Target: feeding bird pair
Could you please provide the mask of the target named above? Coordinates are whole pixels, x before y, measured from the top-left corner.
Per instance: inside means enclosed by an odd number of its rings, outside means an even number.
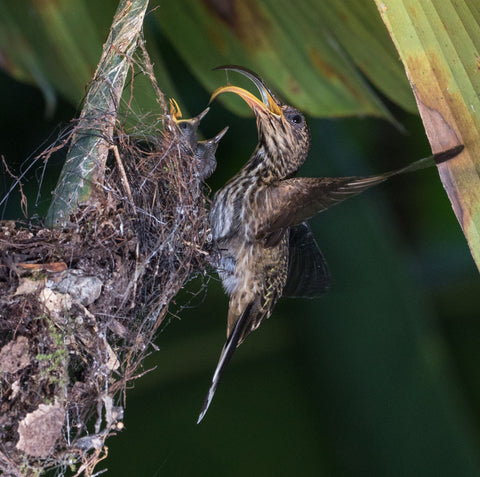
[[[310,145],[310,133],[304,117],[298,110],[281,102],[258,75],[243,67],[229,65],[218,68],[240,73],[250,79],[260,92],[261,100],[245,89],[231,85],[220,87],[213,93],[211,101],[221,94],[229,92],[239,95],[255,113],[258,132],[258,143],[251,157],[241,170],[215,194],[209,216],[213,239],[218,253],[214,265],[230,298],[227,321],[227,337],[197,422],[202,420],[212,400],[222,374],[237,347],[271,314],[278,299],[283,296],[314,297],[326,292],[329,282],[329,272],[324,258],[306,222],[313,215],[388,179],[393,176],[421,169],[454,157],[464,149],[462,145],[439,154],[419,160],[401,169],[369,177],[309,178],[293,177],[307,157]]]

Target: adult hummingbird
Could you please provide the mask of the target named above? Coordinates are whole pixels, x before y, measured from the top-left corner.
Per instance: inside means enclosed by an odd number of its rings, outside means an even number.
[[[424,168],[455,156],[462,150],[463,146],[415,162],[401,169],[369,177],[299,178],[293,177],[307,157],[310,145],[310,132],[304,117],[297,109],[282,102],[274,95],[261,78],[251,71],[239,66],[229,65],[217,68],[239,72],[250,79],[259,90],[261,100],[245,89],[231,85],[220,87],[213,93],[211,101],[221,94],[229,92],[239,95],[255,113],[258,132],[258,143],[251,157],[241,170],[215,194],[209,216],[213,239],[218,249],[219,257],[215,264],[226,291],[230,295],[227,323],[227,339],[222,351],[197,423],[202,420],[212,400],[222,374],[237,347],[271,314],[280,296],[318,296],[325,292],[329,283],[329,272],[324,258],[305,221],[315,214],[386,180],[392,176]]]

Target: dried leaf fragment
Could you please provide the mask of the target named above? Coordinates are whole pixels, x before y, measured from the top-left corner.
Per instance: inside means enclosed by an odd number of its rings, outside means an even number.
[[[18,432],[19,434],[19,439],[16,445],[17,448],[32,456],[45,458],[52,454],[55,448],[55,444],[61,435],[63,424],[65,417],[65,410],[58,404],[50,405],[40,404],[36,410],[28,414],[19,424]]]
[[[13,373],[17,372],[19,370],[24,368],[30,364],[30,355],[27,337],[21,336],[15,340],[8,343],[0,349],[0,372]]]

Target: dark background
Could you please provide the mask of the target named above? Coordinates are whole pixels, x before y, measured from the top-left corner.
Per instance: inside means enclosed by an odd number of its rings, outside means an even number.
[[[456,476],[479,475],[480,386],[479,357],[480,333],[478,303],[480,292],[479,276],[435,168],[395,179],[314,218],[310,223],[331,268],[332,289],[319,300],[281,300],[272,317],[238,349],[204,421],[198,426],[195,422],[224,340],[227,300],[215,275],[194,278],[181,293],[156,342],[161,351],[151,354],[144,367],[155,369],[131,385],[127,403],[124,432],[109,440],[108,475],[175,476],[183,475],[236,476],[330,475],[335,476]],[[312,150],[300,176],[368,174],[393,169],[431,153],[419,118],[387,105],[406,130],[402,132],[385,121],[367,118],[329,120],[308,118],[312,133]],[[53,117],[45,120],[45,107],[40,91],[0,74],[0,151],[15,174],[27,168],[31,154],[53,141],[62,127],[78,113],[79,107],[60,99]],[[204,137],[211,137],[227,124],[231,126],[217,153],[218,169],[209,182],[214,191],[241,167],[257,144],[254,118],[238,118],[215,102],[202,127]],[[160,33],[158,43],[163,48],[185,105],[195,115],[206,106],[211,92],[203,89]],[[29,198],[29,214],[44,212],[63,158],[57,156],[47,167],[38,209],[34,205],[43,168],[35,166],[25,178],[25,191]],[[19,215],[18,201],[13,194],[0,214],[6,219]],[[2,198],[11,183],[6,174],[1,178]]]

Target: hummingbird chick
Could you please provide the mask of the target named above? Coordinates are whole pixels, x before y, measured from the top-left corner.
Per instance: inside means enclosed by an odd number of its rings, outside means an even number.
[[[182,113],[178,104],[174,99],[170,99],[170,116],[174,122],[177,128],[183,136],[185,145],[188,150],[195,154],[197,148],[198,138],[198,129],[201,121],[208,113],[210,108],[208,107],[198,115],[189,119],[182,119]]]
[[[228,130],[228,125],[214,137],[210,139],[199,141],[198,136],[198,129],[201,121],[209,111],[209,106],[197,116],[190,119],[182,119],[182,113],[178,104],[174,99],[170,99],[170,115],[181,134],[184,140],[184,144],[188,152],[192,153],[197,163],[198,172],[200,181],[203,181],[212,175],[215,169],[217,164],[215,155],[219,142]]]
[[[195,156],[199,163],[199,177],[202,182],[211,176],[215,170],[217,164],[215,154],[220,141],[228,130],[228,125],[214,137],[208,140],[198,141]]]
[[[417,170],[454,157],[462,150],[462,146],[416,162],[401,169],[370,177],[310,178],[294,178],[296,172],[306,159],[310,145],[310,133],[304,117],[299,111],[276,98],[261,78],[247,68],[229,65],[218,68],[238,72],[250,79],[260,92],[261,100],[245,89],[230,85],[218,88],[212,95],[211,101],[221,94],[229,92],[239,95],[252,109],[256,118],[258,134],[258,143],[251,157],[241,170],[215,194],[209,216],[213,239],[221,256],[215,264],[224,287],[230,298],[227,320],[227,337],[197,422],[202,420],[212,400],[222,374],[237,347],[271,314],[280,296],[312,297],[319,296],[327,290],[329,283],[329,272],[324,258],[306,222],[310,217],[395,175]]]

